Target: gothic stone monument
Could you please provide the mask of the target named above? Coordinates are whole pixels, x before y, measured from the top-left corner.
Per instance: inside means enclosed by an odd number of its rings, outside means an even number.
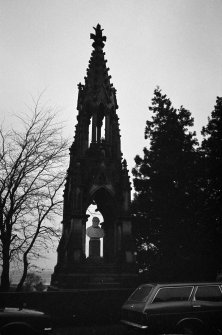
[[[116,90],[110,82],[111,76],[108,75],[109,68],[107,68],[103,50],[106,39],[99,24],[95,28],[95,34],[89,35],[93,41],[93,48],[84,85],[78,84],[79,89],[77,106],[78,114],[74,141],[70,149],[70,164],[68,169],[64,195],[63,227],[62,236],[58,248],[58,258],[51,282],[51,287],[64,288],[119,287],[130,287],[135,285],[136,274],[132,240],[130,211],[131,195],[131,190],[126,161],[122,159],[120,133],[117,112],[118,107],[116,97]],[[96,204],[98,211],[102,214],[104,221],[101,228],[100,234],[96,239],[92,232],[87,231],[90,238],[90,255],[86,257],[85,249],[86,241],[86,223],[89,218],[86,214],[87,208],[92,204]],[[100,237],[103,237],[103,257],[100,257],[98,244]]]

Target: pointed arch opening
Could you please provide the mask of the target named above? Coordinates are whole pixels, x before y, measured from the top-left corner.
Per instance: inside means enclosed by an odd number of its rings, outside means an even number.
[[[92,215],[98,216],[99,213],[101,219],[100,221],[101,225],[99,226],[103,229],[104,235],[102,242],[101,250],[100,258],[101,256],[104,263],[110,263],[115,262],[117,254],[117,245],[119,244],[118,240],[119,233],[117,225],[117,215],[118,209],[115,199],[114,195],[112,190],[107,187],[97,185],[92,191],[90,197],[88,208],[91,213],[87,212],[87,215],[90,215],[88,220],[86,224],[86,230],[92,222]],[[86,258],[89,254],[88,240],[86,240]],[[94,207],[90,206],[94,205]]]
[[[101,103],[99,106],[97,113],[97,141],[98,143],[104,141],[105,141],[105,121],[106,123],[105,116],[105,108],[103,104]]]
[[[101,123],[101,127],[100,131],[101,135],[100,142],[102,142],[106,141],[106,118],[104,115]]]
[[[88,132],[88,148],[89,148],[92,141],[92,116],[89,121]]]

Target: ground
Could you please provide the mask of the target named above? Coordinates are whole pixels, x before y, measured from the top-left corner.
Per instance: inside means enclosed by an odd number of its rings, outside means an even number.
[[[57,328],[54,330],[53,335],[135,335],[140,333],[141,334],[142,333],[136,330],[130,329],[129,329],[125,326],[120,324],[116,324],[114,325],[86,326],[82,326]]]

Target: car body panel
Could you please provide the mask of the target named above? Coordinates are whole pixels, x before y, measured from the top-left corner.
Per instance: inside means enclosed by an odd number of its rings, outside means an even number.
[[[137,328],[146,329],[151,332],[172,332],[176,331],[184,324],[190,322],[189,323],[198,327],[207,327],[222,328],[222,293],[221,296],[221,301],[200,301],[194,298],[199,286],[203,292],[205,287],[206,288],[211,285],[221,288],[221,283],[175,283],[177,284],[168,283],[158,284],[149,284],[153,287],[144,298],[140,293],[144,291],[142,285],[137,288],[122,306],[122,314],[121,321],[126,324]],[[131,298],[139,296],[141,301],[136,301]]]
[[[3,329],[5,330],[10,328],[16,329],[16,327],[19,329],[30,329],[31,333],[42,334],[48,334],[52,331],[52,326],[50,317],[43,312],[29,309],[25,309],[9,307],[5,307],[0,309],[0,334]]]

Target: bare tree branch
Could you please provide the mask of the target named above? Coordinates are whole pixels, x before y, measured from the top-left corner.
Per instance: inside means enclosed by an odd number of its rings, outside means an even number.
[[[29,264],[28,258],[32,258],[39,257],[41,248],[47,248],[47,242],[53,243],[53,239],[58,237],[58,232],[53,223],[53,219],[62,213],[62,200],[61,189],[64,183],[65,177],[64,166],[67,156],[68,141],[62,137],[62,125],[56,122],[56,116],[51,109],[41,107],[41,95],[34,104],[33,108],[29,108],[32,113],[17,116],[18,122],[22,126],[22,130],[13,129],[7,132],[0,128],[0,167],[1,171],[0,182],[0,256],[2,263],[1,290],[9,290],[9,275],[10,265],[13,260],[19,261],[23,260],[24,271],[18,289],[22,287],[27,271]]]

